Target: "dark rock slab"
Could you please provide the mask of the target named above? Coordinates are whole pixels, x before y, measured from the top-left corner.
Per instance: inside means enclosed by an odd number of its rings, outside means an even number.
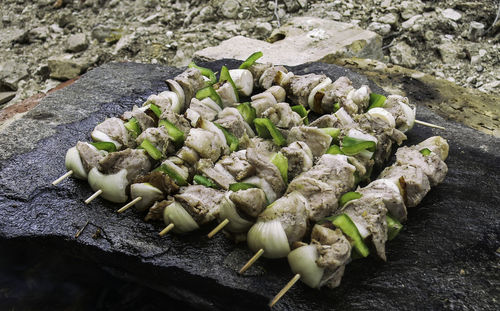
[[[106,117],[115,116],[142,102],[151,94],[166,90],[164,80],[180,73],[181,69],[129,63],[113,63],[90,71],[72,85],[50,95],[20,119],[0,129],[0,240],[24,246],[49,249],[56,253],[68,254],[104,267],[116,276],[141,283],[203,310],[254,310],[267,308],[267,303],[292,276],[285,261],[260,260],[245,276],[239,276],[236,271],[251,255],[244,245],[235,246],[221,234],[210,240],[204,236],[210,228],[184,236],[169,235],[163,238],[157,236],[162,224],[143,223],[140,215],[129,212],[120,215],[115,213],[118,206],[100,199],[87,206],[82,201],[93,192],[85,182],[70,179],[53,188],[49,183],[65,172],[64,157],[65,151],[79,140],[88,140],[92,128]],[[498,207],[500,200],[500,157],[497,152],[500,140],[439,117],[422,106],[418,112],[418,119],[446,126],[447,130],[443,131],[416,126],[409,136],[409,143],[415,143],[438,133],[450,141],[449,173],[445,182],[432,190],[418,208],[410,211],[409,220],[399,237],[388,245],[388,263],[372,259],[359,260],[348,265],[342,285],[336,289],[312,290],[299,283],[276,305],[275,310],[385,310],[418,309],[493,310],[498,308],[500,279],[499,267],[500,213]],[[369,82],[366,78],[337,66],[314,63],[291,68],[295,73],[322,72],[334,78],[346,74],[358,84]],[[229,59],[207,64],[216,70],[225,64],[233,68],[237,63]],[[88,221],[89,224],[77,240],[73,235]]]

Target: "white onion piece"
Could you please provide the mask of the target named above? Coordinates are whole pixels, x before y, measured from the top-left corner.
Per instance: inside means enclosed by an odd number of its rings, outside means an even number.
[[[208,97],[207,97],[200,101],[202,102],[202,103],[211,109],[217,112],[221,112],[222,110],[222,109],[215,101]]]
[[[321,82],[315,87],[313,88],[308,97],[308,103],[309,107],[313,107],[314,105],[314,100],[315,96],[318,91],[324,91],[325,87],[326,87],[330,84],[332,84],[332,80],[329,78],[327,78]]]
[[[114,144],[115,144],[117,150],[120,150],[122,146],[122,144],[114,140],[106,134],[105,133],[98,130],[93,130],[91,134],[92,139],[97,142],[110,142]]]
[[[374,118],[383,120],[384,122],[388,123],[391,128],[395,128],[395,119],[392,114],[385,109],[383,108],[377,107],[371,109],[367,112],[370,116]]]
[[[221,99],[224,107],[228,107],[233,106],[238,102],[237,99],[237,90],[234,89],[231,83],[227,82],[223,84],[219,87],[219,88],[215,90]]]
[[[157,95],[160,96],[160,97],[168,99],[170,103],[170,110],[176,113],[180,113],[183,107],[184,107],[184,103],[181,103],[177,94],[177,93],[169,91],[164,91]]]
[[[228,231],[238,233],[247,232],[250,227],[252,226],[253,222],[248,221],[244,219],[239,215],[237,211],[234,203],[230,200],[229,196],[230,192],[228,191],[224,198],[222,200],[219,207],[219,220],[222,221],[228,218],[229,222],[224,228]]]
[[[241,94],[245,96],[249,96],[252,94],[253,88],[253,76],[251,72],[249,70],[245,69],[231,69],[233,70],[229,70],[229,75],[230,73],[231,78],[235,84],[237,89]]]
[[[354,122],[350,115],[345,111],[343,107],[342,106],[334,115],[337,117],[344,127],[347,127],[354,124]]]
[[[324,273],[324,268],[319,267],[316,262],[319,256],[316,246],[312,245],[306,245],[296,249],[292,251],[288,254],[288,260],[290,267],[294,274],[300,274],[300,280],[310,287],[313,288],[318,288]]]
[[[177,202],[173,202],[164,209],[163,216],[165,225],[169,225],[170,223],[174,224],[173,232],[178,233],[187,233],[199,229],[198,225],[189,213],[183,208],[181,204]]]
[[[288,240],[285,232],[279,220],[273,220],[269,221],[259,221],[252,226],[247,235],[247,240],[249,248],[256,253],[260,248],[264,250],[263,256],[267,258],[282,258],[287,256],[290,251]]]
[[[288,84],[290,80],[294,75],[294,73],[292,72],[285,73],[282,71],[278,71],[275,78],[276,82],[281,86],[284,87]],[[262,85],[261,81],[258,83]]]
[[[274,85],[265,91],[272,94],[278,103],[283,102],[285,101],[286,97],[286,92],[284,88],[278,85]]]
[[[199,113],[192,109],[188,108],[185,113],[185,117],[189,120],[192,127],[197,127],[201,119],[201,117]]]
[[[273,202],[277,199],[277,195],[274,191],[270,184],[264,179],[256,176],[252,176],[248,178],[241,182],[248,183],[255,185],[261,189],[262,190],[263,190],[269,203]]]
[[[347,136],[367,141],[372,141],[376,143],[374,144],[378,144],[378,142],[377,138],[369,134],[366,134],[356,129],[350,129]],[[373,155],[374,152],[372,152],[367,150],[363,150],[358,154],[370,160]]]
[[[203,119],[201,119],[201,123],[200,127],[203,129],[211,132],[218,136],[219,138],[222,142],[224,146],[227,145],[227,142],[224,134],[221,129],[220,129],[211,122]]]
[[[118,173],[106,175],[98,171],[97,168],[92,168],[88,175],[88,180],[89,184],[94,191],[102,190],[101,197],[109,201],[117,203],[123,203],[127,201],[128,197],[126,193],[126,188],[128,184],[127,175],[127,170],[125,169],[120,170]]]
[[[355,217],[351,217],[352,222],[354,223],[360,234],[363,239],[366,239],[369,235],[370,237],[371,233],[366,226],[363,225],[356,221]]]
[[[413,109],[408,105],[400,101],[399,103],[406,117],[407,121],[405,125],[398,129],[401,130],[403,132],[405,132],[409,130],[413,127],[415,120],[416,108]]]
[[[132,200],[138,197],[143,198],[135,204],[136,209],[141,212],[144,211],[154,203],[154,202],[163,198],[163,194],[162,191],[148,183],[136,183],[131,185],[130,192],[131,198]]]
[[[172,91],[176,93],[178,97],[179,101],[183,106],[188,106],[186,105],[190,104],[185,102],[186,100],[184,92],[182,88],[179,83],[174,80],[168,80],[166,81],[169,87],[170,91]]]
[[[76,147],[73,147],[69,149],[68,150],[65,157],[65,164],[67,171],[72,170],[73,172],[73,176],[74,176],[79,179],[83,179],[83,180],[87,179],[87,173],[84,168],[81,159],[80,155]]]

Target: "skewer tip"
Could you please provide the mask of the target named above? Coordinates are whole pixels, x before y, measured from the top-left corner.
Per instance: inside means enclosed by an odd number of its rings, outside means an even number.
[[[208,233],[207,237],[210,238],[211,238],[226,226],[229,222],[230,221],[226,218],[217,226],[210,232]]]
[[[259,249],[251,259],[239,270],[239,274],[242,274],[252,266],[258,259],[259,258],[263,255],[264,251],[263,249]]]
[[[61,182],[65,179],[69,177],[73,174],[73,170],[70,170],[52,182],[52,185],[55,186]]]
[[[85,202],[85,204],[89,204],[91,202],[101,194],[102,194],[103,191],[100,189],[98,190],[83,202]]]
[[[425,121],[415,120],[415,123],[418,124],[423,125],[429,127],[435,128],[443,130],[445,130],[445,128],[441,126],[426,122]]]
[[[163,229],[159,234],[159,236],[163,237],[165,235],[175,227],[174,223],[171,223]]]
[[[296,274],[281,290],[270,302],[268,306],[271,308],[275,305],[288,290],[299,280],[301,276],[300,274]]]
[[[135,204],[141,200],[142,200],[142,197],[139,196],[125,205],[119,209],[118,208],[117,213],[121,213],[127,210]]]

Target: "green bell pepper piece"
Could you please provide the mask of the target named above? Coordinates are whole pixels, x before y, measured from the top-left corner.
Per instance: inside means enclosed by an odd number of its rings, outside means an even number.
[[[146,150],[147,153],[155,160],[160,160],[162,157],[162,155],[161,151],[156,148],[149,140],[145,139],[144,139],[142,143],[139,146],[139,148]]]
[[[240,182],[236,183],[234,183],[229,185],[229,190],[230,190],[234,192],[241,190],[246,190],[252,188],[258,188],[256,185],[248,183]]]
[[[234,82],[231,77],[228,69],[226,66],[222,66],[220,75],[219,80],[219,82],[229,82],[233,88],[236,97],[236,101],[239,102],[239,100],[238,91]]]
[[[223,108],[222,100],[218,94],[212,86],[207,86],[207,87],[200,89],[195,95],[198,100],[201,100],[207,97],[211,98],[213,100],[222,108]]]
[[[285,157],[281,152],[277,152],[272,156],[270,161],[277,167],[286,185],[288,183],[288,179],[287,175],[288,169],[288,158]]]
[[[396,219],[391,216],[392,215],[387,214],[386,216],[386,220],[388,229],[388,240],[393,240],[399,233],[403,227],[403,225]]]
[[[341,149],[344,154],[349,155],[354,155],[364,150],[368,150],[369,151],[374,152],[376,147],[376,143],[373,141],[364,140],[347,136],[345,136],[342,141],[342,145]]]
[[[116,145],[114,143],[110,142],[93,142],[89,144],[91,144],[99,150],[104,150],[108,152],[113,152],[117,151]]]
[[[192,62],[187,66],[190,68],[195,68],[199,70],[203,76],[209,78],[208,85],[211,85],[217,82],[216,76],[214,72],[210,69],[198,66],[193,62]]]
[[[329,154],[334,154],[332,155],[339,154],[343,154],[343,153],[340,148],[339,146],[334,144],[335,145],[332,145],[327,149],[326,153]]]
[[[197,184],[212,188],[218,188],[217,184],[212,180],[204,176],[200,175],[196,175],[193,177],[193,181]]]
[[[158,126],[164,126],[170,136],[174,142],[175,146],[178,148],[182,146],[184,142],[185,136],[184,138],[184,133],[180,130],[172,123],[167,120],[160,120]]]
[[[124,123],[124,125],[127,129],[127,130],[131,132],[132,136],[136,137],[140,135],[141,133],[142,132],[138,122],[134,117],[131,118],[127,121],[129,122]]]
[[[370,98],[368,110],[378,107],[384,107],[385,101],[386,101],[386,97],[383,95],[372,93],[370,94]]]
[[[337,112],[340,108],[340,103],[338,102],[336,102],[333,107],[333,112]]]
[[[286,145],[286,140],[276,127],[269,119],[265,118],[256,118],[255,120],[254,118],[254,123],[258,136],[264,138],[272,138],[275,144],[281,147]]]
[[[354,248],[358,255],[362,257],[367,257],[370,253],[369,249],[365,243],[358,230],[354,223],[347,214],[340,214],[340,215],[327,218],[329,220],[347,236],[352,242]]]
[[[292,111],[293,111],[300,115],[303,120],[303,122],[306,126],[307,125],[309,124],[308,115],[309,111],[305,109],[305,107],[301,105],[296,105],[291,107]]]
[[[326,134],[330,136],[334,139],[337,139],[340,134],[340,129],[336,128],[320,128],[321,131]]]
[[[362,194],[357,192],[347,192],[340,197],[339,202],[339,206],[342,207],[348,202],[352,200],[358,199],[362,197]]]
[[[431,154],[431,150],[427,148],[423,148],[425,149],[420,150],[420,153],[425,156],[427,156]]]
[[[240,113],[245,121],[249,124],[252,125],[254,120],[256,117],[256,112],[255,108],[253,108],[249,102],[245,102],[238,105],[236,108]]]
[[[188,182],[179,174],[176,171],[165,164],[162,164],[157,168],[152,171],[158,171],[162,172],[166,174],[171,178],[172,178],[177,185],[182,186],[187,186],[188,184]]]
[[[162,113],[159,107],[153,103],[151,103],[150,105],[149,103],[149,108],[158,118],[160,117]]]
[[[238,150],[239,146],[239,142],[238,138],[221,126],[220,124],[213,122],[215,126],[216,126],[223,132],[226,139],[226,141],[229,147],[231,152]]]
[[[262,54],[261,50],[250,55],[239,67],[239,69],[247,69],[252,66],[255,62],[255,61],[263,56],[263,52]]]

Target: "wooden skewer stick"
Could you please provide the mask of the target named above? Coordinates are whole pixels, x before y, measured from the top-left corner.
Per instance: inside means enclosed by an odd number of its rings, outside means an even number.
[[[175,227],[174,223],[170,223],[169,225],[162,230],[159,234],[161,237],[165,235]]]
[[[208,238],[211,238],[226,226],[229,222],[230,221],[226,218],[217,226],[210,232],[207,234]]]
[[[415,123],[418,124],[430,127],[436,128],[438,129],[445,130],[445,128],[441,126],[436,125],[431,123],[425,122],[426,121],[415,120]]]
[[[101,194],[102,194],[103,191],[100,189],[97,191],[84,201],[86,205],[87,204],[88,204],[96,198]]]
[[[127,210],[135,204],[141,200],[142,200],[142,197],[140,196],[136,198],[135,199],[128,203],[118,210],[117,209],[117,213],[121,213]]]
[[[299,280],[301,276],[300,274],[296,274],[281,290],[270,302],[269,305],[269,307],[273,307],[290,288]]]
[[[52,185],[55,186],[61,182],[65,179],[69,177],[73,174],[73,170],[69,170],[69,171],[52,182]]]
[[[263,255],[264,251],[263,249],[259,249],[253,257],[240,269],[239,274],[242,274],[252,266],[255,261],[256,261]]]

